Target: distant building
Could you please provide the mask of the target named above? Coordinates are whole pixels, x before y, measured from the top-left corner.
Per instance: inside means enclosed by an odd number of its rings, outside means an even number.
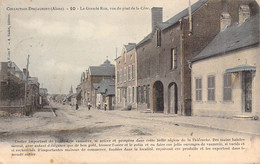
[[[74,96],[72,85],[69,92],[69,95],[68,93],[65,100],[64,100],[67,105],[73,105],[73,98],[72,100],[73,94]]]
[[[209,43],[207,47],[202,50],[199,54],[192,59],[192,96],[193,100],[192,103],[193,115],[209,116],[230,117],[235,115],[254,116],[260,117],[260,103],[259,99],[260,95],[260,48],[259,41],[260,37],[259,33],[260,27],[260,15],[258,15],[253,17],[241,20],[239,24],[230,26],[224,29]]]
[[[76,106],[76,104],[79,105],[81,105],[81,88],[79,84],[76,89],[76,93],[73,94],[73,91],[72,94],[71,101],[73,106]]]
[[[93,84],[95,90],[96,96],[96,107],[99,107],[100,109],[104,109],[106,103],[107,107],[107,109],[110,110],[114,109],[115,103],[115,83],[114,79],[103,79],[105,80],[101,80],[100,83],[97,83]]]
[[[93,84],[97,84],[101,82],[101,80],[106,79],[115,79],[115,66],[112,64],[111,64],[109,60],[106,60],[104,63],[99,66],[90,66],[87,71],[82,73],[81,78],[81,89],[82,105],[86,105],[85,106],[89,103],[91,103],[93,107],[96,107],[96,95],[95,90]]]
[[[117,108],[124,108],[130,105],[134,108],[137,108],[136,93],[137,80],[136,75],[136,65],[137,67],[136,60],[136,48],[135,50],[136,44],[134,43],[128,43],[128,45],[124,45],[121,54],[116,60],[116,82],[115,80],[116,88],[116,104]]]
[[[47,98],[48,94],[48,92],[47,88],[39,88],[39,96],[40,94],[39,100],[39,104],[42,106],[50,104],[49,103]]]
[[[36,77],[29,77],[28,79],[28,83],[27,100],[27,104],[29,107],[31,111],[33,111],[37,109],[39,105],[40,94],[39,93],[39,89],[40,83],[39,85],[38,78]]]

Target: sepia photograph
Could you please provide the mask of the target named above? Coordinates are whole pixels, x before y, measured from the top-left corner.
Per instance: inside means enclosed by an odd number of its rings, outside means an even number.
[[[96,163],[101,164],[164,163],[228,163],[255,164],[260,163],[260,5],[260,0],[87,0],[0,0],[0,163]]]

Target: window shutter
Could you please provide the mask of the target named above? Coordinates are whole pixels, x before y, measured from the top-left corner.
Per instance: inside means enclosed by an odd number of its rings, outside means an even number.
[[[175,49],[174,54],[174,69],[178,68],[177,67],[177,53]]]

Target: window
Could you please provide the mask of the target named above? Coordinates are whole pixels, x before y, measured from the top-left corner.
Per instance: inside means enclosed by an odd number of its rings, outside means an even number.
[[[120,103],[120,89],[117,89],[117,102]]]
[[[143,94],[143,103],[146,103],[147,102],[146,97],[147,99],[146,95],[147,93],[146,88],[147,90],[146,86],[143,86],[144,89]]]
[[[149,108],[150,100],[150,96],[149,98],[150,90],[150,86],[149,85],[145,86],[147,87],[146,90],[147,94],[146,92],[146,102]]]
[[[141,86],[141,103],[144,103],[144,86]]]
[[[119,74],[119,83],[121,83],[122,77],[121,78],[122,74],[121,76],[122,72],[120,69]]]
[[[137,92],[138,90],[137,95],[137,102],[140,103],[141,101],[141,87],[139,85]]]
[[[130,81],[132,79],[131,76],[131,68],[132,67],[128,66],[128,80]]]
[[[132,68],[132,79],[135,79],[135,65],[133,63]]]
[[[126,82],[127,78],[127,70],[125,66],[124,71],[124,82]]]
[[[157,35],[157,46],[160,47],[161,45],[161,31],[159,30],[156,31]]]
[[[196,101],[201,101],[202,99],[202,79],[201,78],[197,78],[195,82],[196,84]]]
[[[177,55],[176,50],[172,48],[171,51],[171,68],[172,70],[177,68]]]
[[[135,90],[133,86],[132,89],[132,102],[135,102]]]
[[[127,88],[128,92],[128,99],[127,97],[129,104],[131,101],[131,94],[130,96],[131,92],[130,94],[131,89],[130,91],[131,88]]]
[[[208,101],[215,101],[215,76],[211,75],[212,76],[208,76]]]
[[[225,74],[224,75],[224,86],[223,93],[224,91],[223,100],[226,101],[231,101],[232,99],[232,74],[228,73],[227,73]]]
[[[122,102],[123,92],[122,88],[121,90],[120,88],[120,102]]]

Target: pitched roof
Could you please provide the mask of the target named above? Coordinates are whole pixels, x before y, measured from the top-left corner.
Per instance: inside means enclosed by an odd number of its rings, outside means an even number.
[[[146,37],[137,44],[137,46],[139,46],[147,41],[152,37],[152,33],[149,33]]]
[[[127,52],[128,52],[135,48],[136,44],[134,43],[128,43],[128,45],[124,45],[125,48]]]
[[[185,9],[174,16],[165,22],[159,24],[159,26],[162,30],[166,29],[171,26],[178,22],[180,19],[185,17],[189,15],[189,12],[187,7],[186,9]],[[207,2],[209,0],[200,0],[198,1],[191,6],[191,10],[192,14],[194,12]]]
[[[179,21],[180,19],[185,17],[189,15],[189,13],[188,8],[187,8],[175,15],[165,22],[163,22],[156,25],[162,30],[164,30],[170,27]],[[198,1],[191,6],[191,10],[192,14],[194,12],[198,9],[208,1],[210,0],[200,0]],[[142,40],[136,45],[139,46],[144,43],[150,39],[151,39],[152,35],[152,32],[150,33]]]
[[[11,67],[13,67],[14,68],[16,72],[22,72],[18,66],[13,62],[11,62]]]
[[[90,75],[99,76],[115,76],[115,66],[112,64],[111,64],[109,60],[106,60],[104,63],[99,66],[91,66],[89,67],[89,71]]]
[[[108,67],[102,66],[91,66],[89,67],[90,73],[90,75],[95,76],[115,76],[115,67],[113,66]]]
[[[199,54],[192,59],[192,62],[210,57],[227,53],[228,52],[259,43],[259,30],[260,25],[259,23],[260,15],[257,15],[250,18],[243,23],[234,25],[227,28],[223,31],[222,31],[209,43],[207,47],[202,50]]]
[[[94,86],[93,84],[94,88],[97,90],[97,94],[98,93],[106,95],[104,96],[115,95],[115,81],[111,79],[104,79],[99,83],[97,84],[96,82]]]

